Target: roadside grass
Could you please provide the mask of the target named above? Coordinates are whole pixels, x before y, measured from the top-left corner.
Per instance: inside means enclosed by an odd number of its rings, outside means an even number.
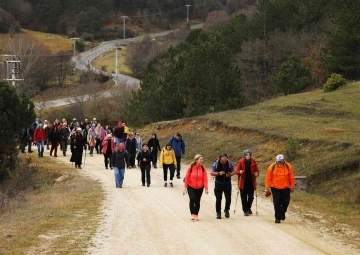
[[[204,157],[205,165],[208,169],[220,153],[227,153],[230,159],[236,164],[245,149],[251,149],[260,169],[260,176],[258,180],[258,189],[261,193],[264,189],[264,179],[266,171],[270,164],[274,162],[276,155],[280,153],[287,155],[286,147],[289,139],[297,139],[299,146],[290,162],[294,167],[295,175],[306,175],[308,183],[307,192],[294,192],[291,204],[297,211],[302,213],[307,220],[318,223],[332,231],[344,241],[360,248],[360,139],[359,135],[360,119],[360,83],[351,83],[331,93],[325,93],[319,90],[300,94],[276,98],[256,105],[237,110],[222,112],[186,119],[154,123],[143,128],[140,133],[146,142],[153,132],[157,133],[162,147],[177,132],[181,133],[186,143],[186,151],[185,162],[190,163],[194,155],[200,152]],[[316,215],[321,215],[325,220],[320,219]]]
[[[115,70],[116,65],[115,67],[116,52],[114,49],[103,54],[96,58],[93,62],[93,66],[101,70],[103,68],[101,67],[106,67],[106,71],[110,73],[116,73]],[[118,51],[118,73],[126,75],[131,75],[132,73],[129,67],[126,65],[125,60],[127,49],[126,47],[122,47],[122,50]]]
[[[36,173],[38,180],[41,185],[33,191],[29,190],[23,194],[21,199],[12,200],[8,205],[4,213],[0,215],[0,253],[9,254],[73,254],[86,253],[87,248],[90,244],[90,239],[95,232],[99,223],[100,205],[104,197],[104,194],[99,183],[83,176],[75,170],[64,164],[55,161],[48,157],[38,159],[35,155],[30,155],[32,165],[37,169]],[[65,175],[69,176],[63,181],[59,182],[55,182],[56,177]],[[23,161],[26,156],[21,154],[21,158]]]

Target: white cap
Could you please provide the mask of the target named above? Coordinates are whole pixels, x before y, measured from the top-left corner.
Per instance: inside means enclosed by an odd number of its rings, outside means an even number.
[[[284,156],[281,154],[280,154],[276,156],[276,162],[283,162],[284,160]]]
[[[79,127],[75,130],[77,131],[81,131],[83,130]]]

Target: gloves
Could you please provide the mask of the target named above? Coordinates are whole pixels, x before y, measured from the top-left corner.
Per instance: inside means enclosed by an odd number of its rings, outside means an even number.
[[[265,197],[267,197],[271,196],[271,192],[268,190],[266,191],[265,192]]]

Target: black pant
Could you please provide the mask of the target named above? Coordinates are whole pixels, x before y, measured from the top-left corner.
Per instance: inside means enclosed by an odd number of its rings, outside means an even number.
[[[175,168],[174,164],[163,164],[163,175],[165,183],[167,181],[167,177],[168,169],[170,170],[170,181],[172,181],[174,177]]]
[[[104,163],[106,168],[108,168],[110,162],[110,167],[112,164],[112,154],[104,154]]]
[[[177,164],[176,171],[177,172],[176,176],[179,177],[180,177],[181,162],[182,157],[180,156],[181,157],[176,157]]]
[[[128,151],[128,162],[129,166],[134,167],[135,165],[135,158],[136,154],[134,153],[129,153]]]
[[[82,162],[83,148],[81,147],[79,148],[74,148],[73,154],[74,152],[74,158],[75,166],[81,166]]]
[[[145,174],[146,176],[146,182],[147,184],[151,184],[151,175],[150,177],[151,165],[149,164],[145,166],[140,165],[142,166],[140,166],[141,172],[141,178],[142,184],[145,184]]]
[[[273,197],[273,201],[275,213],[275,219],[280,220],[284,217],[288,207],[290,200],[290,188],[282,189],[271,188],[272,193]]]
[[[96,151],[98,154],[101,153],[102,149],[101,143],[100,139],[96,139],[96,142],[95,147]]]
[[[242,208],[244,213],[248,213],[251,208],[254,198],[254,189],[243,189],[245,190],[240,190],[241,199],[242,203]]]
[[[63,151],[63,155],[66,155],[67,147],[67,143],[68,139],[66,138],[61,138],[61,150]]]
[[[27,140],[23,140],[23,142],[21,144],[21,152],[25,152],[26,145],[27,147],[28,145],[28,152],[31,152],[31,140],[29,139],[25,139]]]
[[[200,203],[201,197],[203,193],[204,187],[203,187],[199,189],[195,189],[189,186],[188,185],[187,192],[188,190],[189,200],[190,198],[189,206],[191,214],[198,215],[200,208]]]
[[[231,192],[232,188],[231,183],[223,184],[222,184],[215,182],[215,186],[214,191],[216,198],[216,211],[217,213],[221,213],[221,209],[222,195],[224,192],[225,196],[225,210],[230,210],[231,200]]]

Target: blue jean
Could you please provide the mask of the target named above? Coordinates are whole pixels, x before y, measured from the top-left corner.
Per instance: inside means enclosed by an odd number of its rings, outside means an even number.
[[[119,145],[122,141],[124,139],[115,137],[115,140],[116,146],[120,146]]]
[[[36,143],[38,150],[38,154],[40,157],[40,155],[42,156],[44,149],[44,141],[36,141]]]
[[[116,167],[115,166],[114,171],[115,179],[116,187],[122,187],[124,178],[125,170],[126,169],[120,169]]]

